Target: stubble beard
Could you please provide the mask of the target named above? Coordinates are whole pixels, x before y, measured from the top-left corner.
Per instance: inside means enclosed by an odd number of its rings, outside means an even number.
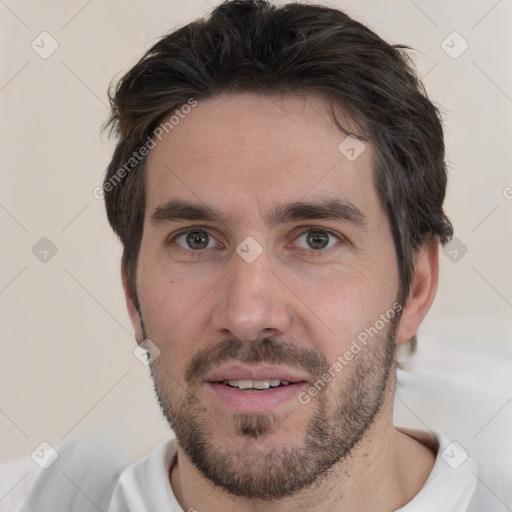
[[[240,497],[270,501],[290,496],[307,488],[313,489],[327,472],[347,460],[356,444],[361,441],[374,422],[384,402],[388,382],[396,362],[395,337],[399,319],[395,317],[388,323],[387,330],[367,344],[325,387],[309,404],[313,410],[301,441],[291,441],[280,435],[280,424],[288,419],[274,415],[233,415],[227,423],[221,426],[201,403],[196,393],[198,386],[189,384],[184,393],[176,393],[172,385],[175,379],[169,378],[168,371],[157,361],[150,365],[156,393],[162,412],[176,435],[179,445],[190,460],[208,480],[232,494]],[[271,364],[302,361],[301,367],[320,377],[328,368],[325,358],[311,351],[304,351],[271,338],[265,338],[250,345],[235,339],[227,340],[216,347],[210,359],[210,350],[197,354],[187,368],[188,380],[193,381],[217,361],[235,359],[244,363],[266,362]],[[307,407],[298,401],[292,415],[303,414]],[[215,441],[215,435],[220,436],[224,441]],[[303,425],[303,418],[295,424]]]

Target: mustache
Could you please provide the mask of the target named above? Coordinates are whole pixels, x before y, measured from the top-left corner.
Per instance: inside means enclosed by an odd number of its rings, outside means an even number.
[[[318,378],[328,370],[329,366],[325,357],[312,350],[298,347],[291,343],[278,340],[273,337],[265,337],[259,340],[250,342],[243,342],[236,338],[229,338],[214,346],[200,351],[195,355],[187,366],[185,374],[185,381],[190,385],[198,384],[211,369],[226,361],[236,360],[242,363],[265,363],[275,365],[283,365],[303,369]]]

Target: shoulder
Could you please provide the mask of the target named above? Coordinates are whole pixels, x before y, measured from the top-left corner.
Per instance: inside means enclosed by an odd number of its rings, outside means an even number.
[[[28,456],[1,465],[2,481],[0,488],[3,498],[0,502],[0,512],[33,512],[43,510],[87,511],[107,510],[115,487],[123,470],[132,462],[120,446],[116,446],[97,436],[87,436],[62,445],[57,446],[49,464],[38,464],[35,458]]]
[[[397,370],[397,386],[395,400],[394,423],[398,425],[444,433],[439,440],[446,450],[444,463],[448,476],[456,475],[467,467],[465,461],[467,457],[474,460],[478,466],[475,477],[477,482],[469,510],[481,510],[506,511],[512,507],[512,488],[510,484],[512,440],[509,433],[512,416],[512,401],[509,395],[511,364],[507,349],[503,347],[502,338],[507,331],[501,322],[497,322],[456,318],[446,322],[443,337],[424,331],[417,353],[402,369]],[[488,333],[484,327],[491,324],[495,332]],[[450,467],[449,462],[456,467]]]
[[[109,512],[117,512],[132,510],[140,512],[158,510],[180,511],[182,510],[174,495],[169,478],[171,468],[176,458],[178,446],[176,438],[171,438],[161,443],[155,448],[146,457],[130,466],[121,474],[110,504]]]

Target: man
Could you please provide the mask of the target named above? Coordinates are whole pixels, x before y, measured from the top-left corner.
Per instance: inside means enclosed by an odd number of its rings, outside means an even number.
[[[437,284],[438,244],[448,240],[453,230],[442,210],[446,181],[442,132],[438,114],[415,78],[403,53],[339,11],[321,7],[290,4],[277,9],[261,1],[221,4],[207,20],[192,24],[160,40],[120,82],[113,98],[112,126],[121,137],[104,183],[109,221],[124,244],[123,279],[127,304],[138,342],[155,354],[151,369],[161,407],[178,440],[162,449],[173,457],[166,471],[154,471],[168,492],[157,499],[137,484],[137,475],[151,477],[154,456],[127,472],[114,493],[112,511],[141,502],[148,511],[178,504],[184,510],[316,510],[337,509],[377,510],[418,509],[426,501],[447,510],[462,510],[469,502],[477,478],[467,474],[446,497],[442,478],[428,490],[440,503],[419,496],[435,463],[437,449],[392,426],[396,347],[411,341],[434,298]],[[146,144],[148,155],[123,172],[119,184],[115,175]],[[371,325],[377,332],[351,352],[354,342]]]
[[[437,288],[438,246],[450,239],[453,229],[442,208],[446,185],[443,134],[439,116],[416,77],[402,48],[394,47],[337,9],[293,3],[278,7],[256,0],[226,2],[205,18],[163,37],[120,81],[113,96],[110,125],[119,138],[103,187],[109,221],[123,243],[122,276],[127,305],[138,343],[147,350],[158,400],[177,438],[158,446],[147,458],[98,485],[109,511],[193,510],[214,512],[224,510],[366,510],[370,511],[469,510],[477,481],[476,463],[470,459],[454,474],[439,454],[451,441],[443,434],[400,429],[392,424],[397,347],[414,346],[416,330],[432,305]]]

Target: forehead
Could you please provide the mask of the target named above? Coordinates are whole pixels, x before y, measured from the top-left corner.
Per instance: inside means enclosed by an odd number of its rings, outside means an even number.
[[[347,199],[371,217],[372,211],[379,208],[372,175],[372,150],[369,144],[350,139],[333,124],[325,100],[315,96],[304,97],[287,95],[265,96],[253,93],[220,95],[200,102],[188,113],[181,115],[179,120],[156,144],[148,156],[146,166],[146,187],[147,215],[159,205],[176,198],[206,203],[238,216],[240,210],[261,212],[262,207],[292,201],[331,197]],[[347,121],[343,125],[351,129]]]

